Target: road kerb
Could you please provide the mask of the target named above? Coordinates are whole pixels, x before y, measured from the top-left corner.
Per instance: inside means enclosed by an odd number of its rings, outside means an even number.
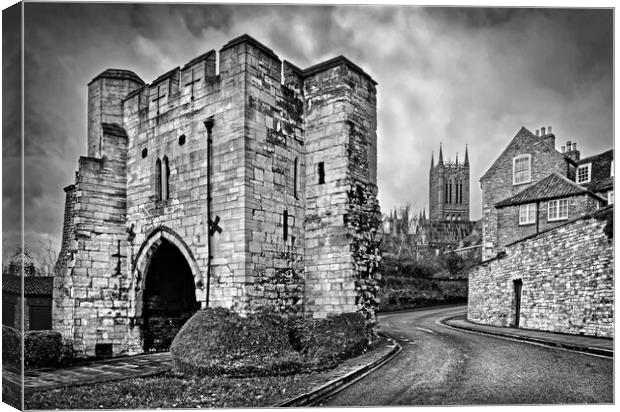
[[[469,328],[465,326],[446,323],[450,320],[461,315],[456,316],[451,316],[439,319],[438,322],[442,325],[449,328],[461,330],[472,333],[484,335],[502,337],[524,342],[529,342],[544,346],[561,348],[567,350],[591,354],[604,357],[613,358],[613,350],[609,350],[604,348],[582,346],[555,342],[527,336],[504,332],[483,331],[475,328]]]
[[[352,371],[341,377],[334,379],[319,387],[311,391],[298,396],[275,405],[275,407],[298,407],[315,405],[327,398],[337,393],[361,379],[382,366],[399,354],[402,348],[396,340],[386,335],[383,335],[394,345],[389,352],[379,359],[370,364],[363,366],[356,370]]]

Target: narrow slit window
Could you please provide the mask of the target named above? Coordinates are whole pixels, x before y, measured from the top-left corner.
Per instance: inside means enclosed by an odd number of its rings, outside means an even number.
[[[163,159],[162,168],[162,199],[168,200],[169,198],[169,174],[170,176],[169,162],[167,157],[166,155]]]
[[[155,171],[156,177],[156,185],[155,189],[156,193],[156,199],[158,200],[162,200],[162,171],[161,160],[158,158],[156,161]]]
[[[285,210],[283,212],[283,238],[285,243],[288,237],[288,212],[289,211]]]
[[[294,160],[293,180],[293,192],[295,199],[298,199],[298,192],[297,194],[298,188],[298,160],[297,156]]]
[[[324,184],[325,182],[325,177],[324,162],[319,162],[318,165],[318,183],[320,184]]]

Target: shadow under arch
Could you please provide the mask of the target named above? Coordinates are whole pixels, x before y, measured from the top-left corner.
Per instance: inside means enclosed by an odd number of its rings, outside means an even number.
[[[166,350],[174,337],[183,324],[201,307],[196,298],[196,289],[202,288],[202,278],[201,273],[192,253],[180,236],[167,227],[158,227],[149,233],[139,250],[134,263],[134,273],[136,296],[135,317],[142,319],[142,327],[143,345],[145,351],[159,350]]]

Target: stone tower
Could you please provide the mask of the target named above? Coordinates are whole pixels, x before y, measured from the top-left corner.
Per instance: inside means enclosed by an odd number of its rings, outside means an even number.
[[[371,324],[374,318],[372,273],[376,246],[372,241],[380,222],[377,189],[376,82],[358,66],[341,56],[303,70],[280,58],[269,48],[247,35],[229,41],[219,52],[219,72],[216,68],[216,51],[209,51],[145,84],[133,71],[108,69],[88,84],[88,156],[80,158],[75,183],[67,187],[62,247],[56,267],[52,325],[83,355],[115,355],[165,349],[184,322],[200,307],[228,307],[244,314],[266,306],[281,312],[300,312],[316,317],[360,310]]]
[[[454,162],[448,161],[444,161],[441,144],[440,146],[438,163],[434,165],[434,157],[432,154],[429,175],[429,220],[469,221],[470,217],[469,211],[470,193],[470,176],[468,150],[466,146],[464,162],[459,164],[458,153]]]

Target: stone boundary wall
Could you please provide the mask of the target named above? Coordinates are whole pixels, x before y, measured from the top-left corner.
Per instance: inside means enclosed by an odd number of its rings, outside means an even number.
[[[514,281],[521,279],[522,285],[519,328],[613,338],[614,292],[613,257],[613,205],[511,244],[495,258],[486,261],[471,270],[469,278],[468,320],[476,323],[507,327],[514,326],[516,305]]]

